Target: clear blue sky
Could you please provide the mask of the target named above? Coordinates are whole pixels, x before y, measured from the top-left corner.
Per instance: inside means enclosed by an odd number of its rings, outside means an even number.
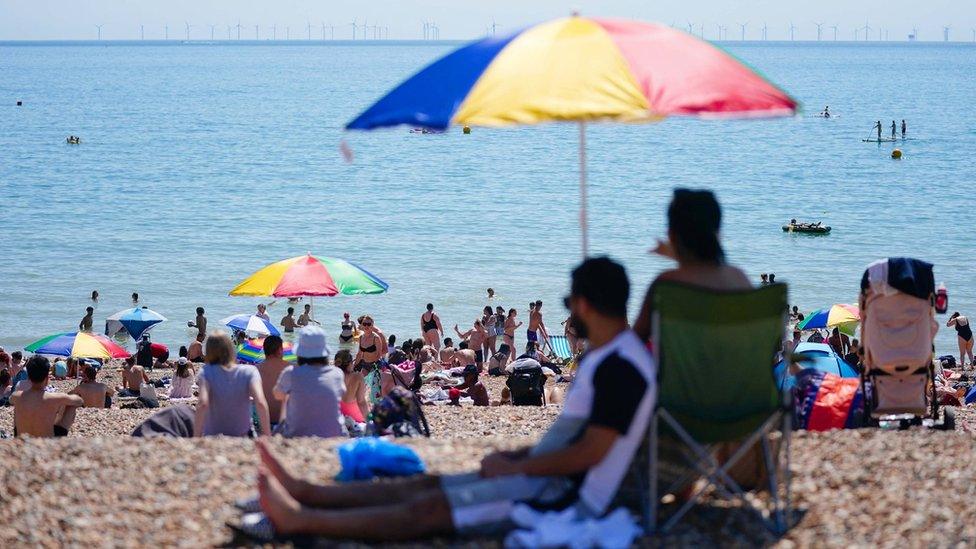
[[[680,2],[654,2],[647,0],[558,1],[554,0],[437,0],[353,1],[333,2],[321,0],[0,0],[0,40],[95,39],[97,24],[103,24],[102,39],[137,39],[143,23],[147,39],[161,39],[167,23],[171,40],[185,37],[185,22],[191,23],[190,39],[210,39],[210,25],[217,25],[216,37],[227,36],[226,26],[241,22],[243,38],[254,39],[254,25],[260,25],[260,38],[270,37],[271,25],[276,23],[280,40],[287,25],[293,40],[305,36],[306,20],[313,25],[313,38],[321,36],[321,24],[335,25],[335,38],[351,38],[351,20],[388,27],[391,39],[413,39],[422,37],[422,20],[436,21],[442,39],[468,39],[483,35],[494,17],[500,33],[542,20],[567,14],[575,8],[588,15],[619,16],[653,20],[686,28],[689,21],[695,22],[696,34],[703,23],[706,38],[718,38],[718,25],[726,26],[728,39],[740,38],[740,23],[748,22],[746,39],[759,39],[763,22],[767,23],[769,40],[788,39],[791,20],[796,26],[796,39],[816,39],[815,21],[824,23],[824,39],[833,39],[832,25],[837,25],[839,39],[852,40],[854,27],[872,26],[872,38],[877,40],[877,29],[888,28],[890,40],[904,40],[914,25],[919,28],[920,40],[942,40],[942,26],[951,25],[951,41],[972,41],[976,18],[976,0],[745,0],[684,0]]]

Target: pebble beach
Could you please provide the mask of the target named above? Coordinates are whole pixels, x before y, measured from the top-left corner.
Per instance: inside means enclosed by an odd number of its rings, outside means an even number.
[[[105,410],[80,409],[70,436],[60,440],[21,439],[0,441],[0,463],[7,464],[0,476],[0,505],[6,516],[26,518],[0,523],[0,547],[102,546],[107,547],[165,546],[198,547],[237,543],[224,523],[238,516],[231,503],[252,493],[256,462],[252,441],[219,437],[203,439],[132,439],[128,433],[155,410],[114,408]],[[972,436],[976,418],[970,410],[957,410],[959,426],[954,433],[916,428],[908,431],[870,429],[794,434],[792,457],[793,493],[797,524],[778,540],[766,532],[752,515],[731,504],[714,500],[700,507],[671,533],[655,541],[667,546],[706,545],[767,545],[776,547],[939,546],[976,543],[976,527],[967,518],[976,512],[976,485],[967,482],[976,442]],[[443,406],[424,407],[433,432],[431,439],[399,439],[416,450],[432,473],[451,473],[474,469],[486,452],[534,443],[561,410],[556,404],[540,408],[501,406],[483,408]],[[301,439],[286,440],[276,436],[272,441],[287,465],[307,478],[325,483],[340,471],[335,449],[343,440]],[[499,540],[436,539],[437,546],[501,544]],[[0,431],[12,429],[12,408],[1,408]],[[486,380],[494,398],[502,385],[497,379]],[[109,367],[102,382],[110,383],[115,375]],[[155,370],[153,377],[165,376],[169,370]],[[72,387],[72,380],[53,383]],[[30,509],[44,509],[44,513],[25,513]]]

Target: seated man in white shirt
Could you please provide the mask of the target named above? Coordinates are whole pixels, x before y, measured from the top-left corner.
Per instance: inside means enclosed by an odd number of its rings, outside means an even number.
[[[260,462],[258,478],[259,503],[266,516],[246,515],[240,529],[247,535],[259,538],[264,534],[304,534],[371,541],[397,541],[456,533],[498,535],[511,528],[510,514],[516,504],[524,502],[541,509],[562,509],[573,507],[583,516],[600,516],[606,513],[645,436],[656,398],[655,369],[652,358],[628,325],[625,312],[630,287],[623,267],[606,258],[589,259],[573,271],[571,295],[565,299],[578,334],[589,340],[590,349],[581,362],[577,378],[560,415],[537,445],[516,451],[491,453],[482,460],[480,470],[458,475],[413,477],[399,481],[318,485],[298,479],[286,470],[264,442],[258,441]]]

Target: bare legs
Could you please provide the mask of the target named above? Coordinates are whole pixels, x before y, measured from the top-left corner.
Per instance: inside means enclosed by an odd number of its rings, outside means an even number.
[[[510,360],[513,361],[516,359],[516,354],[514,340],[514,335],[504,334],[504,342],[509,345],[510,353]]]
[[[440,350],[441,344],[439,336],[439,332],[436,330],[426,330],[423,336],[426,344],[432,346],[438,351]]]
[[[973,345],[974,343],[972,338],[968,341],[960,336],[957,336],[960,353],[960,367],[966,364],[966,357],[969,356],[969,363],[973,365]]]
[[[61,427],[66,431],[69,431],[75,419],[77,407],[72,406],[63,408],[60,415],[55,424]]]
[[[375,482],[328,486],[315,485],[295,478],[287,472],[263,441],[258,441],[257,446],[260,459],[258,482],[259,497],[262,508],[278,532],[285,534],[301,533],[322,535],[339,538],[378,541],[406,540],[453,532],[453,527],[449,506],[436,477],[425,476],[400,482],[379,483]]]

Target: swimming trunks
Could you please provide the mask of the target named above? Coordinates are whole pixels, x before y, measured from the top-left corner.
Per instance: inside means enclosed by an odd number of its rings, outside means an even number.
[[[433,318],[433,313],[428,320],[423,320],[422,316],[422,323],[423,331],[425,332],[438,329],[436,321]]]
[[[475,351],[476,362],[481,363],[483,362],[483,350],[479,349]]]
[[[530,342],[538,342],[538,335],[537,331],[529,329],[527,329],[527,340]]]

